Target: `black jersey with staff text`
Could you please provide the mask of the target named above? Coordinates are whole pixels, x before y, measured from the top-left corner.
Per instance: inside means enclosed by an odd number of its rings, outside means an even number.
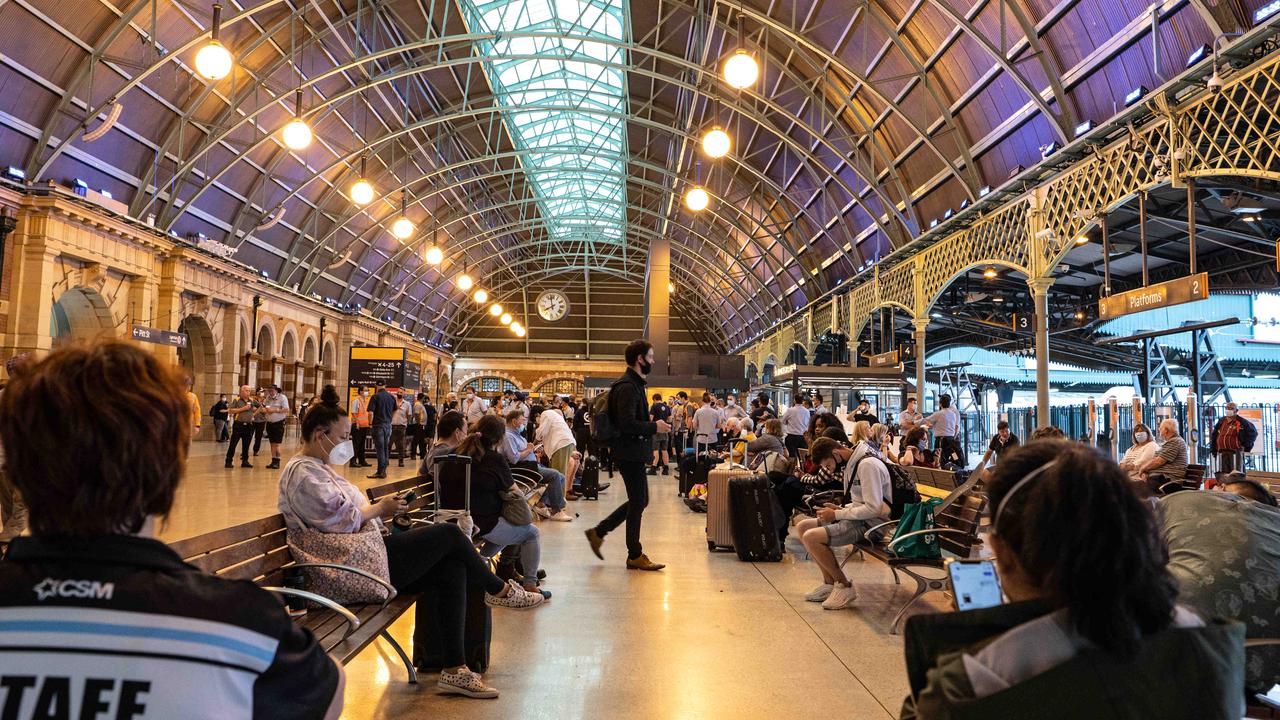
[[[339,672],[309,632],[296,627],[275,597],[250,582],[219,579],[186,564],[162,542],[138,537],[115,535],[85,539],[19,537],[0,566],[0,720],[36,718],[105,719],[323,718],[336,689]]]

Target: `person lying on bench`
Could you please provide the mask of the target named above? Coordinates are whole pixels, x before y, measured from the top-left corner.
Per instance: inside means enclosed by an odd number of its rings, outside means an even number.
[[[58,350],[14,375],[0,398],[0,437],[7,452],[7,471],[29,507],[30,536],[15,538],[0,569],[0,686],[6,687],[3,717],[32,718],[144,717],[197,719],[246,718],[338,718],[342,710],[344,677],[341,667],[320,648],[312,634],[292,623],[279,599],[251,582],[213,577],[188,564],[154,535],[170,510],[185,469],[191,425],[184,378],[153,353],[117,340]],[[85,414],[85,398],[92,398],[93,414]]]
[[[842,466],[841,474],[848,503],[842,506],[829,504],[819,509],[817,518],[807,518],[798,523],[797,532],[809,553],[818,565],[822,575],[822,583],[804,597],[809,602],[821,602],[824,610],[837,610],[850,607],[857,598],[857,594],[832,553],[832,546],[851,545],[861,541],[868,529],[889,519],[890,509],[888,503],[892,493],[889,471],[878,451],[865,441],[852,448],[841,447],[835,440],[823,437],[816,440],[811,448],[811,458],[828,472],[835,472]]]

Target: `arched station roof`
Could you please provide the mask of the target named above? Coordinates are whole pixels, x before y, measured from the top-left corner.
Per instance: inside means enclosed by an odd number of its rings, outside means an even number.
[[[1133,87],[1155,87],[1179,72],[1192,51],[1246,25],[1259,0],[1141,2],[1137,0],[799,0],[741,3],[641,0],[223,0],[219,38],[236,59],[231,75],[213,82],[194,72],[194,54],[211,38],[212,3],[204,0],[25,0],[0,4],[0,33],[5,34],[0,140],[6,164],[23,168],[29,183],[80,179],[128,204],[130,214],[183,237],[199,233],[237,248],[235,257],[288,287],[370,310],[434,342],[450,342],[481,311],[452,281],[464,269],[496,290],[573,269],[599,271],[643,283],[649,243],[671,237],[673,281],[697,294],[701,331],[727,349],[752,337],[919,235],[933,221],[1041,159],[1041,146],[1068,141],[1078,123],[1110,118]],[[740,47],[764,62],[759,81],[736,91],[719,76],[722,62]],[[285,148],[279,131],[297,112],[310,124],[316,140],[304,151]],[[710,160],[698,148],[701,134],[716,124],[727,128],[734,146],[726,157]],[[378,189],[378,199],[361,209],[348,200],[346,187],[363,173]],[[701,214],[685,210],[681,196],[695,182],[708,188],[712,204]],[[418,230],[405,242],[388,232],[403,210]],[[445,252],[441,265],[427,264],[423,250],[434,242]],[[114,125],[90,142],[84,136],[114,115]]]

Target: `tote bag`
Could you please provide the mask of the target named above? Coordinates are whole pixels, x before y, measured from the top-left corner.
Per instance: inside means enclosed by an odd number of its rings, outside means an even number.
[[[907,504],[892,536],[894,541],[912,532],[935,529],[934,512],[942,503],[941,498],[931,498],[923,502]],[[903,542],[892,546],[895,554],[900,557],[925,559],[942,557],[936,534],[924,534],[909,538]]]
[[[318,563],[339,564],[362,570],[389,583],[390,577],[385,544],[381,532],[375,524],[367,521],[356,533],[329,533],[307,528],[287,530],[286,539],[293,559],[298,563]],[[347,571],[324,568],[303,568],[306,589],[342,604],[382,603],[388,599],[389,593],[386,587],[361,575]],[[296,467],[290,465],[286,488],[295,480]]]

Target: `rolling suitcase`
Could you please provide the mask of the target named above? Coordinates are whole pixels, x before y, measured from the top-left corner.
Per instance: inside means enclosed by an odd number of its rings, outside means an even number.
[[[776,562],[782,560],[782,550],[776,525],[776,499],[767,476],[755,475],[750,477],[733,477],[728,482],[730,529],[734,549],[740,560],[750,562]]]
[[[729,506],[729,481],[733,478],[750,476],[754,474],[743,465],[732,463],[723,463],[710,470],[707,480],[707,518],[706,533],[708,550],[733,549],[732,517]]]
[[[584,463],[581,476],[581,485],[580,494],[582,499],[587,500],[598,500],[600,486],[599,482],[600,464],[597,458],[593,456],[588,456]]]

